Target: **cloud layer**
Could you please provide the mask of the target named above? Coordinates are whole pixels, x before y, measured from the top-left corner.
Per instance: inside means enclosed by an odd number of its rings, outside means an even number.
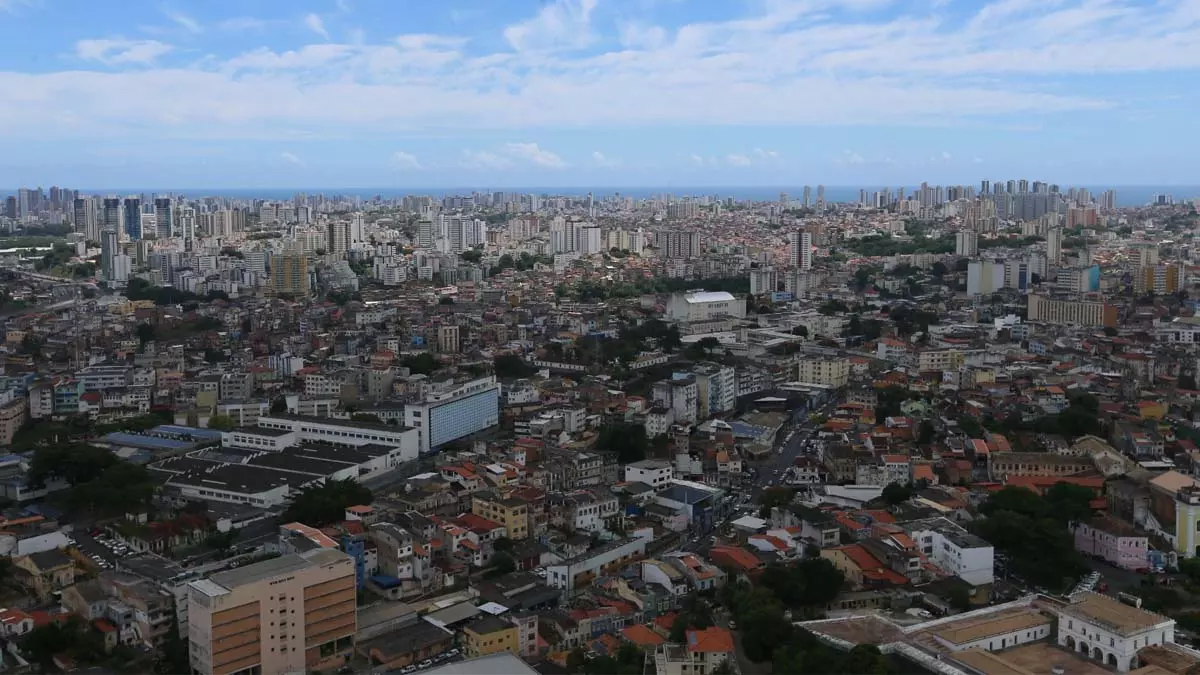
[[[927,125],[967,120],[1105,110],[1124,104],[1078,78],[1151,72],[1190,73],[1200,67],[1200,5],[1193,0],[1161,0],[1153,4],[1130,0],[997,0],[963,16],[899,6],[900,12],[860,11],[889,4],[878,0],[763,0],[764,11],[730,20],[667,26],[617,13],[596,0],[549,0],[531,17],[497,28],[491,37],[411,33],[372,42],[341,41],[318,13],[294,19],[303,34],[323,41],[282,50],[260,47],[202,57],[174,42],[101,35],[75,43],[71,68],[57,72],[0,72],[0,88],[21,94],[21,101],[0,102],[0,137],[19,137],[34,131],[52,137],[135,134],[177,138],[284,139],[303,134],[333,137],[348,133],[404,133],[470,128],[505,130],[680,126]],[[250,37],[267,22],[253,17],[230,17],[208,25]],[[178,32],[194,35],[205,30],[201,22],[177,11],[163,10]],[[760,160],[750,151],[723,157],[729,164]],[[147,93],[156,103],[148,107],[141,96],[112,96],[114,91]],[[562,162],[534,154],[546,168]]]

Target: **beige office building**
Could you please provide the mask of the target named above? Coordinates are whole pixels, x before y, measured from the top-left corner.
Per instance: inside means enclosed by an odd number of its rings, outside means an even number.
[[[798,363],[797,378],[800,383],[818,384],[836,387],[843,387],[847,385],[851,371],[851,362],[847,359],[823,359],[817,358],[811,359],[803,357]]]
[[[338,550],[320,549],[296,555],[288,555],[220,573],[189,584],[188,623],[191,672],[202,675],[280,675],[341,667],[351,655],[357,626],[354,560]]]

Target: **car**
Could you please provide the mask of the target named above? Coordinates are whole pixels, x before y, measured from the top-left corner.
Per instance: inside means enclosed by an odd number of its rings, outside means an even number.
[[[432,667],[433,663],[430,659],[426,659],[419,663],[418,667],[422,669]]]
[[[417,665],[410,665],[403,668],[399,671],[402,675],[407,675],[417,670]]]
[[[335,671],[340,675],[349,675],[354,672],[354,668],[348,665],[345,665],[339,668]]]

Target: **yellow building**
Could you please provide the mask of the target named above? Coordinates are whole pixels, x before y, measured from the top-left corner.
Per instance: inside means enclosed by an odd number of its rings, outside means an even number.
[[[352,655],[356,630],[356,579],[353,559],[337,550],[319,549],[296,555],[288,555],[220,573],[188,584],[188,624],[189,656],[193,672],[203,675],[229,675],[240,673],[276,675],[342,667]]]
[[[1143,419],[1162,420],[1166,413],[1166,408],[1162,402],[1148,400],[1144,400],[1137,403],[1139,415]]]
[[[308,260],[307,256],[300,252],[288,252],[277,255],[271,257],[271,288],[276,295],[286,294],[296,297],[304,297],[310,294],[310,283],[307,264]]]
[[[473,494],[471,512],[476,515],[504,525],[510,539],[518,540],[527,538],[529,533],[528,520],[528,505],[524,501],[516,499],[503,497],[495,493],[487,491]]]
[[[488,616],[465,627],[463,632],[465,640],[465,654],[467,658],[472,658],[502,652],[519,653],[519,630],[517,626],[494,616]]]

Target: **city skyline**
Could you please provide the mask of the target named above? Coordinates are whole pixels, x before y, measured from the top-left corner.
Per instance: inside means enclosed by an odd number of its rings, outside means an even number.
[[[660,185],[911,184],[914,176],[946,184],[957,175],[1042,175],[1065,184],[1183,184],[1200,182],[1189,170],[1198,144],[1190,130],[1189,111],[1200,58],[1189,46],[1200,37],[1200,10],[1189,0],[1060,0],[1050,10],[1026,0],[1002,0],[982,5],[950,0],[904,3],[881,0],[759,0],[731,3],[673,0],[558,0],[401,6],[382,2],[314,0],[252,17],[235,4],[137,0],[113,9],[78,2],[68,23],[57,21],[54,0],[8,0],[0,11],[14,38],[0,49],[0,82],[11,95],[0,107],[0,185],[60,183],[110,188],[128,185],[375,185],[426,188],[468,184],[561,186],[640,183]]]

